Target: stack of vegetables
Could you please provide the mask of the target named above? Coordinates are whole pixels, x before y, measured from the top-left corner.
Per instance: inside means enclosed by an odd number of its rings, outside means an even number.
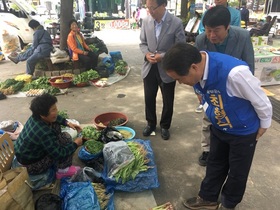
[[[18,81],[14,79],[8,79],[6,80],[2,83],[0,85],[0,91],[5,95],[11,95],[16,93],[20,91],[24,86],[25,82],[23,81]]]
[[[101,210],[103,210],[107,209],[110,198],[111,195],[112,197],[112,194],[106,193],[106,189],[104,184],[100,183],[92,183],[93,188],[96,193],[99,203],[100,207]]]
[[[80,74],[74,76],[73,81],[73,82],[75,85],[83,83],[87,83],[91,80],[94,80],[100,78],[100,77],[97,71],[91,69],[91,70],[84,72]]]
[[[125,75],[126,74],[128,69],[128,65],[126,61],[122,60],[118,60],[115,64],[115,72],[121,75]]]
[[[135,158],[134,160],[127,165],[122,168],[116,173],[114,175],[115,178],[118,183],[120,179],[122,183],[123,184],[131,179],[134,180],[139,173],[143,171],[147,171],[151,166],[146,165],[148,164],[150,160],[147,157],[147,152],[145,148],[142,144],[132,141],[128,141],[127,144],[129,148],[133,154]]]
[[[79,154],[79,158],[82,160],[88,160],[92,159],[97,158],[102,155],[102,152],[104,145],[101,141],[98,141],[101,134],[102,133],[92,126],[87,126],[83,128],[81,134],[85,140],[86,138],[87,140],[84,144],[83,148],[80,150]]]

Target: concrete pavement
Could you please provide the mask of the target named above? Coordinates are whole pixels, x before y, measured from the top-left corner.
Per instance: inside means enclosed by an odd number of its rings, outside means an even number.
[[[197,105],[197,100],[191,87],[177,84],[176,88],[175,105],[172,126],[170,130],[171,136],[170,141],[162,141],[158,128],[155,135],[148,138],[142,136],[142,130],[146,124],[144,114],[143,86],[140,74],[143,57],[139,49],[139,30],[105,30],[94,33],[104,41],[110,51],[118,50],[122,52],[123,59],[127,61],[131,68],[129,75],[125,79],[105,88],[97,88],[93,86],[82,88],[70,88],[68,94],[57,96],[59,109],[68,111],[69,117],[78,120],[82,125],[91,123],[94,116],[100,113],[110,111],[120,111],[126,113],[129,119],[127,126],[132,127],[136,132],[136,138],[145,139],[150,139],[155,156],[155,161],[157,165],[160,188],[138,193],[130,193],[116,192],[115,197],[116,210],[146,210],[150,208],[170,201],[177,210],[182,210],[186,209],[182,204],[183,199],[197,195],[201,181],[205,173],[205,168],[198,165],[198,158],[201,153],[200,142],[201,115],[194,112]],[[279,135],[280,125],[274,120],[272,126],[259,141],[247,184],[247,188],[242,202],[237,209],[244,210],[274,210],[279,209],[280,181],[279,177],[280,171],[279,161],[280,157],[278,150],[280,146]],[[9,98],[1,101],[0,121],[5,120],[18,120],[23,123],[30,117],[29,105],[32,97],[23,98]],[[10,78],[25,71],[25,62],[16,65],[9,61],[1,61],[0,66],[0,81]],[[275,94],[275,98],[279,100],[280,92],[279,86],[270,86],[265,88]],[[160,97],[158,97],[157,106],[159,112],[162,106]],[[119,94],[125,94],[122,98],[118,97]]]

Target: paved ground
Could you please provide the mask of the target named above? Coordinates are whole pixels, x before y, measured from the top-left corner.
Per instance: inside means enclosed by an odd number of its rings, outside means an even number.
[[[123,80],[109,87],[103,88],[97,88],[92,86],[84,88],[71,88],[69,94],[58,96],[58,105],[61,110],[67,110],[70,117],[75,119],[83,124],[87,124],[91,123],[94,116],[100,113],[110,111],[120,111],[126,113],[129,119],[128,125],[136,130],[136,138],[145,139],[150,139],[154,151],[158,172],[160,187],[156,189],[139,193],[127,193],[117,192],[115,198],[116,210],[146,210],[157,205],[170,201],[174,206],[176,210],[184,210],[182,203],[183,199],[196,195],[205,172],[205,168],[198,165],[197,160],[201,152],[200,145],[200,137],[201,115],[194,112],[197,105],[197,100],[191,87],[181,85],[177,85],[176,92],[174,114],[171,131],[171,139],[168,141],[163,141],[157,131],[157,136],[152,136],[148,138],[142,137],[142,130],[145,125],[143,97],[143,89],[142,80],[140,76],[141,66],[143,58],[138,46],[139,42],[139,31],[135,31],[131,30],[125,31],[106,30],[95,33],[99,38],[103,39],[110,51],[121,50],[124,59],[129,63],[131,69],[130,74]],[[279,197],[280,193],[280,181],[279,177],[280,171],[279,161],[280,157],[278,150],[280,146],[279,135],[280,126],[274,120],[271,127],[259,141],[248,181],[245,195],[242,202],[237,208],[241,210],[274,210],[279,209],[280,203]],[[1,107],[0,116],[0,120],[18,120],[23,123],[26,121],[30,114],[29,105],[32,98],[27,97],[23,98],[10,98],[0,101]],[[25,68],[25,63],[21,63],[16,65],[9,61],[0,62],[0,81],[24,72]],[[280,92],[279,86],[270,86],[266,89],[277,95],[273,96],[279,100]],[[159,96],[158,101],[158,110],[161,110],[161,101]],[[126,97],[118,97],[119,94],[124,94]]]

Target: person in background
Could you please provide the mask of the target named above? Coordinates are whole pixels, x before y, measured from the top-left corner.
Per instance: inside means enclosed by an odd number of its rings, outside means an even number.
[[[98,55],[93,52],[86,43],[82,34],[79,32],[78,23],[75,19],[72,19],[69,23],[69,27],[71,31],[69,33],[67,39],[67,44],[70,51],[71,59],[74,61],[80,61],[83,63],[86,70],[94,69],[97,67],[98,61]]]
[[[61,126],[67,126],[80,132],[81,131],[81,127],[68,121],[64,118],[58,115],[57,98],[49,94],[45,93],[44,95],[38,96],[31,101],[30,109],[33,115],[29,117],[15,144],[15,154],[18,162],[25,167],[30,175],[34,175],[44,173],[53,166],[57,166],[56,178],[59,179],[65,177],[74,175],[80,167],[76,166],[72,166],[72,157],[77,148],[83,144],[83,138],[79,137],[73,140],[69,134],[61,131]]]
[[[156,98],[159,87],[162,93],[163,107],[160,123],[162,140],[168,140],[170,136],[169,129],[170,128],[173,114],[174,96],[176,82],[164,72],[161,66],[161,61],[167,51],[174,43],[186,41],[183,25],[181,20],[168,12],[166,9],[167,4],[167,0],[147,0],[146,5],[150,13],[148,17],[143,20],[140,36],[140,49],[144,56],[144,63],[142,69],[142,75],[144,86],[145,109],[145,113],[147,124],[143,131],[143,136],[149,136],[156,128],[157,123],[156,108]]]
[[[271,22],[272,18],[271,16],[267,16],[266,19],[265,23],[259,27],[257,28],[252,28],[250,31],[250,36],[259,36],[263,35],[268,28]]]
[[[236,9],[229,6],[227,0],[214,0],[216,6],[219,5],[225,6],[229,11],[231,15],[231,20],[230,25],[235,26],[239,26],[240,28],[241,22],[241,18],[240,11]],[[203,33],[205,30],[203,24],[204,15],[207,11],[202,15],[198,30],[199,34]]]
[[[250,36],[249,31],[240,27],[230,26],[230,14],[229,10],[224,7],[220,5],[212,8],[207,11],[203,20],[203,24],[205,28],[205,32],[197,36],[195,41],[195,45],[198,50],[203,50],[224,53],[235,57],[246,62],[249,66],[250,71],[254,74],[255,64],[254,51]],[[204,112],[203,114],[202,125],[201,146],[203,151],[199,159],[199,164],[206,167],[208,155],[210,150],[210,130],[209,130],[211,123]],[[199,100],[203,105],[203,99],[202,94],[199,94],[199,90],[194,90],[197,95]]]
[[[33,76],[34,70],[35,72],[35,67],[38,61],[44,58],[49,57],[53,49],[52,40],[50,35],[38,21],[31,19],[28,24],[30,28],[34,30],[32,46],[22,53],[18,53],[14,52],[9,55],[8,58],[13,62],[16,64],[21,61],[26,61],[26,74]]]
[[[240,9],[241,18],[242,19],[240,20],[245,22],[245,28],[247,28],[249,21],[249,11],[246,6],[246,1],[242,1],[242,5]]]
[[[206,174],[201,184],[198,196],[188,199],[183,202],[184,206],[190,209],[218,209],[218,197],[221,193],[221,205],[219,209],[235,209],[236,205],[241,202],[245,191],[248,176],[252,162],[257,142],[270,126],[272,119],[272,106],[268,98],[260,86],[260,82],[251,72],[247,63],[225,54],[214,52],[200,51],[193,46],[186,43],[178,43],[173,46],[165,55],[163,59],[163,67],[166,71],[168,75],[182,84],[193,86],[201,91],[208,106],[206,113],[212,124],[210,128],[211,136],[211,148],[206,169]]]
[[[61,7],[61,5],[60,0],[55,6],[56,14],[57,12],[58,19],[60,19]]]
[[[148,13],[147,12],[147,8],[146,10],[145,6],[143,6],[139,8],[139,17],[138,15],[139,20],[139,24],[138,25],[140,29],[142,26],[142,25],[144,18],[146,18]]]

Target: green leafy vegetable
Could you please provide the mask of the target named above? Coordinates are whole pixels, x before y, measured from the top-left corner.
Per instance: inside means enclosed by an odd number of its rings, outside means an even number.
[[[87,71],[89,81],[90,80],[99,79],[100,77],[99,73],[95,70],[90,69],[92,70]]]
[[[80,74],[74,76],[73,81],[73,82],[75,85],[81,83],[87,83],[89,80],[88,73],[86,72],[84,72]]]
[[[82,136],[85,138],[89,139],[98,140],[101,134],[101,131],[99,131],[95,128],[92,126],[87,126],[83,128],[82,131]]]
[[[101,152],[102,152],[104,145],[102,142],[94,140],[87,140],[84,145],[86,150],[90,153],[93,154],[97,154]]]

